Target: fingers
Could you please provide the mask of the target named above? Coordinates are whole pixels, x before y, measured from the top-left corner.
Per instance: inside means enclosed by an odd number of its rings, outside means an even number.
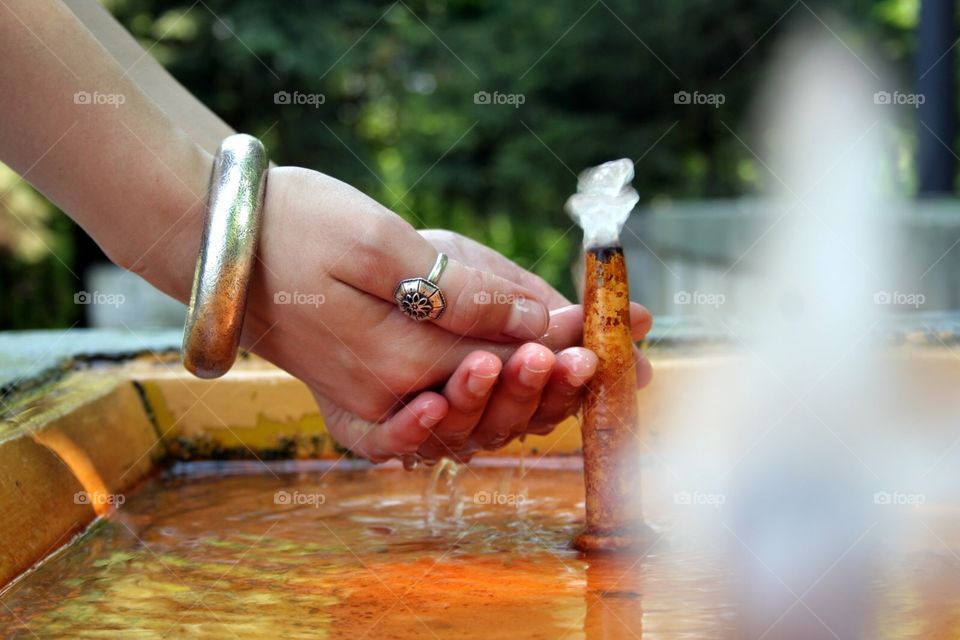
[[[641,389],[647,386],[651,381],[653,377],[653,369],[652,365],[645,355],[644,355],[637,350],[635,353],[635,359],[638,389]]]
[[[437,322],[441,326],[458,334],[504,341],[537,340],[547,331],[549,320],[549,312],[546,306],[528,289],[498,276],[466,266],[455,260],[450,260],[440,282],[447,299],[447,309]]]
[[[546,333],[540,341],[544,344],[556,350],[582,343],[583,313],[583,305],[572,305],[567,307],[556,309],[551,312],[550,324]],[[636,342],[644,339],[652,327],[652,316],[648,310],[640,304],[631,302],[630,307],[630,314],[632,337]]]
[[[480,449],[495,449],[524,433],[547,434],[562,420],[578,411],[586,384],[595,373],[598,359],[592,351],[579,347],[566,349],[555,355],[540,345],[529,343],[520,348],[504,368],[493,354],[480,351],[470,353],[445,386],[443,397],[430,391],[418,395],[387,421],[379,424],[358,418],[318,394],[317,398],[331,434],[342,444],[355,453],[380,463],[394,457],[418,456],[428,462],[446,456],[466,463]],[[643,387],[649,382],[652,370],[649,361],[638,352],[636,365],[638,386]]]
[[[516,392],[509,389],[508,385],[517,385],[516,377],[511,381],[512,370],[505,371],[500,375],[504,382],[498,387],[494,387],[501,362],[491,354],[483,352],[473,352],[465,361],[444,388],[444,395],[450,403],[450,409],[446,417],[417,452],[422,458],[427,461],[447,457],[466,462],[480,448],[495,448],[500,438],[494,437],[490,447],[479,447],[477,441],[489,436],[479,429],[469,446],[465,446],[481,418],[488,424],[495,424],[501,417],[483,417],[484,409],[490,405],[491,391],[495,390],[500,397],[516,397]],[[593,352],[581,347],[572,347],[556,353],[556,361],[533,415],[525,426],[519,423],[509,430],[508,441],[524,433],[544,435],[552,431],[555,426],[579,410],[587,384],[596,372],[598,358]],[[638,389],[646,386],[652,378],[652,366],[646,358],[637,350],[635,363]],[[524,413],[515,407],[509,410],[512,415],[522,417]],[[499,403],[493,403],[491,411],[496,412]]]
[[[653,316],[646,307],[634,302],[630,302],[630,311],[632,336],[635,341],[644,340],[651,329],[653,324]]]
[[[473,351],[481,350],[493,354],[503,362],[508,361],[517,351],[519,345],[488,342],[476,339],[456,339],[442,331],[437,327],[428,327],[436,330],[434,336],[424,342],[425,348],[440,352],[433,361],[433,366],[419,378],[419,382],[427,386],[444,384],[466,356]],[[583,309],[579,304],[551,311],[549,331],[538,342],[554,352],[582,344]],[[634,340],[643,339],[650,328],[651,320],[649,312],[639,304],[631,303],[631,321]],[[401,331],[410,321],[404,318],[391,315],[391,327],[383,327],[387,335],[402,335]]]
[[[399,287],[399,294],[407,296],[407,303],[422,311],[425,318],[456,334],[498,341],[537,340],[548,329],[549,313],[547,307],[531,290],[488,271],[472,268],[450,257],[445,268],[435,282],[441,293],[437,294],[432,285],[411,281]],[[341,281],[393,304],[400,283],[418,278],[427,279],[437,260],[438,251],[409,225],[397,216],[391,214],[377,216],[371,221],[357,245],[350,253],[349,260],[338,261],[331,273]]]
[[[440,229],[430,229],[418,231],[434,248],[477,268],[489,271],[529,289],[551,309],[569,306],[571,302],[539,276],[521,267],[495,250],[481,243],[452,231]]]
[[[445,456],[454,458],[466,442],[482,415],[502,369],[501,361],[490,353],[478,351],[470,354],[446,384],[442,393],[450,405],[447,415],[433,430],[429,438],[419,447],[418,454],[425,460],[436,460]]]
[[[537,435],[546,435],[565,419],[577,413],[582,403],[588,382],[595,374],[598,363],[597,356],[591,351],[581,348],[571,348],[557,354],[557,364],[541,399],[540,405],[531,420],[526,432]],[[635,350],[635,363],[637,388],[641,389],[649,384],[653,376],[653,369],[651,363],[639,350]]]
[[[492,450],[504,445],[514,436],[523,432],[537,408],[544,388],[551,376],[556,360],[554,354],[547,348],[541,345],[529,343],[520,347],[505,365],[501,376],[501,380],[488,403],[483,416],[464,449],[466,454],[481,449]]]
[[[580,347],[574,347],[558,353],[556,364],[553,370],[550,381],[543,393],[540,404],[530,422],[526,432],[537,434],[549,433],[557,424],[578,410],[586,384],[595,374],[598,362],[597,356],[590,350]]]
[[[424,392],[417,396],[386,421],[377,424],[362,420],[336,407],[322,397],[317,398],[329,430],[342,445],[358,455],[377,463],[415,453],[431,433],[433,428],[446,416],[449,406],[443,395],[432,392]]]
[[[591,351],[581,348],[572,348],[559,353],[557,357],[557,365],[554,370],[551,380],[543,394],[540,405],[531,420],[526,432],[536,435],[546,435],[565,419],[577,413],[584,399],[588,383],[595,373],[598,362],[597,356]],[[653,376],[653,369],[651,363],[639,349],[635,349],[634,354],[637,389],[641,389],[649,384]],[[575,360],[570,356],[571,352],[576,352]]]

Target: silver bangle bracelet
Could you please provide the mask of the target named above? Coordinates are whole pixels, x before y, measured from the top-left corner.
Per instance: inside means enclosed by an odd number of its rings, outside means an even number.
[[[215,157],[210,183],[202,238],[184,330],[182,353],[185,368],[200,378],[215,378],[227,373],[235,360],[243,325],[248,291],[259,238],[269,161],[265,147],[259,140],[249,135],[237,134],[224,139]]]

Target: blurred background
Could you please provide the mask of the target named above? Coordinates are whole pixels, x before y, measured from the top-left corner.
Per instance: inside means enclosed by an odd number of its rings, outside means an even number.
[[[935,310],[960,307],[960,297],[950,273],[960,273],[960,209],[951,199],[956,177],[955,6],[945,0],[845,0],[826,3],[754,0],[500,2],[495,0],[308,1],[230,0],[105,0],[103,4],[177,79],[235,129],[262,137],[276,163],[312,167],[356,186],[419,227],[446,227],[488,244],[573,296],[580,235],[562,209],[582,168],[622,156],[635,160],[640,205],[623,237],[630,253],[634,295],[657,313],[680,315],[733,311],[745,301],[756,266],[751,249],[763,240],[763,225],[755,224],[758,197],[773,180],[747,126],[756,91],[778,39],[800,22],[830,32],[855,56],[862,49],[884,64],[895,82],[874,100],[895,128],[891,191],[905,194],[914,204],[903,224],[926,254],[904,290],[883,291],[894,308]],[[88,326],[178,326],[183,312],[134,278],[121,279],[82,231],[6,167],[0,166],[0,329]]]

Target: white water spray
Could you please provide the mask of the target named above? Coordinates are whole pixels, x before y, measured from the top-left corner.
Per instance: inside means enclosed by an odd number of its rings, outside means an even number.
[[[676,495],[714,495],[723,507],[695,512],[693,527],[711,528],[716,538],[728,541],[739,571],[739,637],[796,638],[868,637],[871,612],[869,585],[877,566],[878,514],[873,493],[888,477],[889,462],[908,450],[909,426],[892,424],[890,407],[904,381],[877,346],[878,292],[891,288],[889,237],[892,205],[884,175],[889,175],[886,115],[872,97],[880,87],[870,69],[879,66],[862,53],[853,53],[819,25],[783,48],[761,106],[760,139],[748,142],[771,185],[770,215],[763,221],[754,250],[762,256],[763,276],[746,315],[725,325],[743,355],[702,376],[696,388],[683,390],[687,402],[674,399],[675,413],[665,427],[668,471],[677,479]]]
[[[584,249],[619,245],[619,237],[623,226],[640,197],[630,184],[634,176],[634,163],[628,159],[619,159],[590,168],[582,172],[578,179],[577,192],[568,199],[565,209],[584,231]]]

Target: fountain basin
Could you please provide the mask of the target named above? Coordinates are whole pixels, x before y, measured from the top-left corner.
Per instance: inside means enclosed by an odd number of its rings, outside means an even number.
[[[134,340],[82,332],[53,358],[36,357],[34,339],[49,347],[51,335],[6,335],[0,343],[6,390],[0,443],[0,575],[3,628],[13,637],[99,637],[113,632],[146,637],[265,635],[288,637],[537,637],[719,637],[735,635],[729,534],[722,505],[698,505],[706,513],[689,527],[689,503],[675,493],[663,459],[667,410],[679,403],[697,402],[690,391],[704,375],[736,379],[742,357],[714,326],[665,321],[651,339],[650,355],[658,374],[637,400],[644,441],[644,497],[646,516],[658,535],[639,553],[590,559],[569,548],[569,540],[584,522],[577,422],[568,420],[548,436],[534,437],[478,459],[452,481],[429,468],[406,473],[397,465],[372,466],[345,456],[328,436],[304,385],[258,359],[245,359],[223,380],[201,381],[182,372],[174,351],[177,336],[147,334]],[[877,533],[886,558],[877,580],[872,638],[945,637],[960,624],[960,522],[957,498],[944,495],[889,511]],[[953,318],[943,316],[892,324],[879,338],[889,343],[891,360],[945,386],[960,383]]]

